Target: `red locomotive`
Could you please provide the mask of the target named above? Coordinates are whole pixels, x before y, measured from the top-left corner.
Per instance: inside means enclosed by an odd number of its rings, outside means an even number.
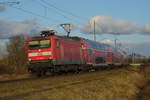
[[[67,72],[70,71],[74,71],[87,70],[100,68],[105,66],[110,67],[114,65],[120,65],[124,64],[124,57],[122,54],[119,50],[115,49],[109,45],[96,42],[87,39],[76,37],[57,36],[54,31],[42,31],[42,32],[41,36],[28,38],[26,41],[26,50],[28,62],[28,70],[33,73],[37,73],[38,75],[42,75],[46,73],[47,71],[54,72],[58,72],[63,71]]]

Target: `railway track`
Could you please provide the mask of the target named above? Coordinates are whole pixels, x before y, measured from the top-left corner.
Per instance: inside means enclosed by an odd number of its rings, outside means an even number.
[[[33,95],[39,93],[49,91],[51,91],[55,89],[60,89],[65,88],[69,86],[75,86],[73,85],[83,84],[89,82],[98,81],[99,80],[103,80],[103,78],[97,78],[93,79],[90,79],[82,81],[68,82],[66,84],[65,80],[62,85],[58,85],[46,88],[40,89],[35,90],[24,93],[19,94],[15,95],[8,96],[0,97],[0,100],[14,100],[23,98],[27,96]]]
[[[0,84],[9,83],[19,82],[26,81],[35,80],[44,79],[52,77],[56,77],[61,75],[62,76],[63,75],[64,76],[68,75],[81,74],[89,73],[88,71],[84,71],[79,73],[71,72],[67,73],[63,73],[59,74],[61,73],[56,73],[52,75],[46,75],[42,77],[31,76],[31,77],[19,79],[8,80],[4,80],[0,81]],[[102,69],[91,71],[89,72],[91,73],[92,72],[99,71],[112,70],[116,70],[116,68],[114,69]],[[122,66],[121,68],[123,68]],[[117,69],[119,69],[118,67]]]
[[[12,82],[11,83],[15,82],[24,81],[35,80],[39,78],[22,78],[24,79],[20,79],[8,80],[4,80],[0,81],[0,84],[8,83]]]

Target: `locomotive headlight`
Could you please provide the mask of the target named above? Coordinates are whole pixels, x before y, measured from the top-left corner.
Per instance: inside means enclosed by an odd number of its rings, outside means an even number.
[[[47,52],[42,52],[42,55],[51,55],[53,53],[49,51]]]
[[[31,59],[28,59],[28,61],[31,61]]]

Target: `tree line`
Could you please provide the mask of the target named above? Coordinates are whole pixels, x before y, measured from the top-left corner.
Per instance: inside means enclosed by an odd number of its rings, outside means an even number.
[[[24,36],[20,35],[16,35],[18,36],[13,36],[13,37],[9,39],[9,41],[6,45],[6,49],[8,53],[8,55],[0,59],[0,74],[7,73],[13,74],[14,73],[24,73],[28,72],[26,70],[26,61],[25,46],[25,40]]]

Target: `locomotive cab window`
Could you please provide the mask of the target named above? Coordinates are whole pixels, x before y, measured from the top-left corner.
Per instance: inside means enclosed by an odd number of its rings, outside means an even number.
[[[30,49],[35,49],[44,48],[48,48],[52,45],[51,44],[50,40],[36,40],[32,41],[29,41],[28,46]]]
[[[50,40],[41,40],[40,43],[40,48],[46,48],[50,47]]]

